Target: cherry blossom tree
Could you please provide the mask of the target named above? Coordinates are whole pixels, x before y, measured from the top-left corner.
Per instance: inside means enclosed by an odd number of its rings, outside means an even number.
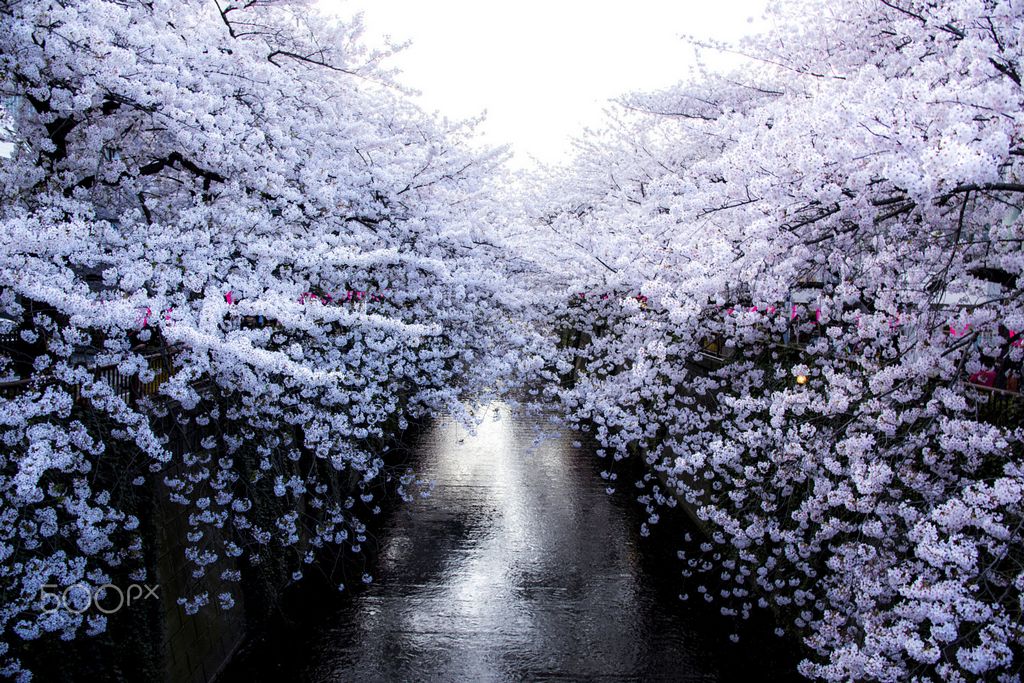
[[[524,298],[511,295],[488,180],[503,153],[474,148],[472,123],[440,123],[418,111],[382,63],[389,54],[363,47],[359,18],[345,23],[320,16],[307,2],[284,0],[15,0],[0,7],[0,84],[9,154],[0,161],[0,304],[8,327],[0,359],[3,380],[0,533],[0,656],[5,674],[29,677],[19,661],[20,642],[56,634],[65,639],[105,629],[105,616],[89,611],[45,609],[40,592],[58,593],[72,586],[98,587],[122,575],[144,580],[143,544],[131,491],[152,484],[187,511],[190,531],[184,542],[195,586],[179,599],[190,613],[209,604],[231,609],[239,573],[225,561],[280,562],[296,581],[306,568],[359,550],[366,533],[360,510],[376,512],[373,485],[394,475],[400,495],[413,496],[423,482],[385,468],[385,453],[410,420],[438,411],[465,415],[464,401],[498,390],[534,362],[518,349],[523,324],[513,322]]]
[[[533,214],[535,241],[550,240],[549,252],[531,251],[550,272],[547,315],[565,331],[550,368],[572,387],[555,391],[576,427],[592,429],[610,463],[605,475],[614,487],[623,458],[643,458],[649,468],[637,497],[656,523],[660,508],[683,501],[696,513],[709,539],[686,550],[688,572],[717,574],[728,583],[718,596],[701,585],[703,599],[723,598],[723,613],[745,616],[758,604],[772,607],[812,650],[801,672],[823,680],[1016,680],[1022,660],[1022,445],[1021,414],[1022,246],[1021,9],[1006,1],[846,0],[837,3],[779,2],[770,32],[731,49],[749,57],[744,67],[729,73],[699,73],[674,88],[622,97],[603,130],[583,139],[576,164],[541,181]]]

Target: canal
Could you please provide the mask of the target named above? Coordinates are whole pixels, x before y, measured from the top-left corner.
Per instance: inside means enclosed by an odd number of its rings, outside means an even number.
[[[623,492],[608,496],[591,450],[573,447],[573,437],[563,433],[532,448],[535,433],[531,422],[514,418],[503,408],[494,408],[474,437],[452,422],[436,424],[421,435],[414,464],[420,474],[435,481],[431,497],[397,507],[377,531],[372,583],[317,618],[295,620],[242,651],[222,678],[226,680],[381,681],[657,680],[676,681],[797,681],[795,647],[773,636],[770,615],[762,613],[739,629],[739,643],[729,639],[738,628],[704,600],[681,601],[678,596],[685,587],[676,550],[687,520],[667,518],[650,537],[640,538],[641,509]]]

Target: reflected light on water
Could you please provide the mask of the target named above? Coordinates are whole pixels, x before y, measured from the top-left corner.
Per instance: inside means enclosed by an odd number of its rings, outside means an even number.
[[[673,553],[652,558],[649,539],[640,539],[638,507],[633,501],[607,496],[589,450],[571,447],[572,437],[563,433],[532,447],[537,424],[511,415],[505,406],[491,406],[473,436],[454,422],[438,423],[422,435],[413,464],[419,475],[435,481],[432,496],[400,507],[379,532],[380,548],[374,583],[353,598],[294,656],[300,663],[274,662],[281,671],[299,670],[304,681],[492,681],[574,677],[619,680],[734,680],[737,675],[765,680],[771,646],[742,650],[727,642],[731,627],[716,614],[718,608],[679,602],[679,564]],[[249,665],[249,671],[266,672],[258,663]]]

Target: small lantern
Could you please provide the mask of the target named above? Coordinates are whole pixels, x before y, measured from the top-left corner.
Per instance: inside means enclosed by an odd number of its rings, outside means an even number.
[[[809,379],[807,375],[803,374],[799,374],[796,378],[797,384],[802,386],[807,384]]]

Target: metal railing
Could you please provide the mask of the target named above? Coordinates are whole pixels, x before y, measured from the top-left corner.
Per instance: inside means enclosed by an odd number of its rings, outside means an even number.
[[[142,354],[154,378],[144,382],[136,375],[123,374],[116,364],[89,367],[96,379],[107,384],[119,398],[129,403],[145,397],[158,396],[160,387],[173,375],[173,357],[180,347],[164,345]],[[0,396],[9,399],[26,390],[51,384],[55,381],[52,375],[36,375],[38,376],[0,382]],[[75,401],[82,399],[76,386],[75,391]]]

